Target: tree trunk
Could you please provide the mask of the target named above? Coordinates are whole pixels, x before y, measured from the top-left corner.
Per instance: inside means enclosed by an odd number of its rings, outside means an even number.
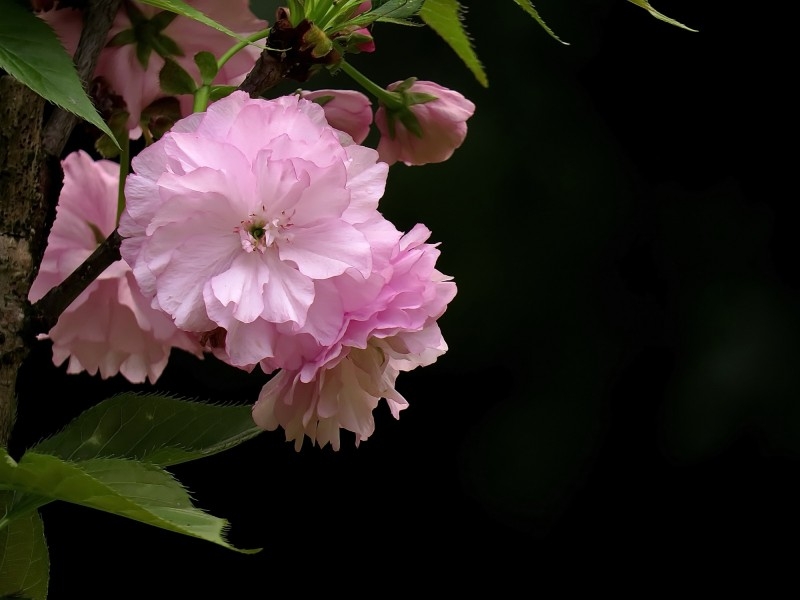
[[[49,204],[44,194],[48,187],[44,153],[42,145],[42,134],[45,100],[10,76],[0,74],[0,363],[0,446],[7,446],[16,415],[16,380],[18,371],[28,354],[36,332],[30,331],[27,318],[29,305],[27,295],[44,251],[53,209],[56,203]]]

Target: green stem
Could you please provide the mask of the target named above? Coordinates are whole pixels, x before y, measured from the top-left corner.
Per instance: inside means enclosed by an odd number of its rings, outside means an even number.
[[[377,98],[382,103],[391,110],[398,110],[404,107],[404,104],[397,94],[390,92],[376,84],[344,60],[338,64],[342,70],[367,91]]]
[[[209,102],[210,90],[210,86],[206,85],[202,85],[195,91],[194,95],[193,112],[202,112],[206,110]]]
[[[233,46],[227,51],[221,55],[217,62],[217,66],[218,70],[222,69],[225,63],[237,53],[252,42],[258,41],[260,39],[268,37],[271,29],[265,29],[244,38],[246,41],[239,42]]]
[[[119,138],[121,150],[120,155],[120,169],[118,190],[117,224],[125,206],[125,200],[124,189],[127,176],[129,172],[130,158],[130,146],[128,132],[125,128]]]

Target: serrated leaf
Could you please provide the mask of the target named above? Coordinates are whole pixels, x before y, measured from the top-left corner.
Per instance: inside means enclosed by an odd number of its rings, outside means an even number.
[[[194,8],[181,0],[139,0],[144,4],[146,4],[181,15],[204,24],[230,36],[240,41],[245,42],[245,38],[210,18],[202,12]]]
[[[4,528],[0,529],[0,597],[25,597],[34,600],[45,600],[47,596],[49,576],[49,554],[44,535],[42,521],[38,512],[33,510],[10,521]],[[0,513],[5,514],[7,509],[13,502],[15,492],[4,491],[0,493]]]
[[[462,9],[457,0],[426,0],[419,14],[420,18],[447,42],[470,70],[481,85],[488,88],[488,80],[484,70],[473,49],[470,38],[467,34],[462,21]]]
[[[5,1],[0,22],[0,68],[52,103],[82,118],[113,138],[111,132],[84,90],[73,61],[50,26],[19,3]]]
[[[632,3],[646,10],[653,16],[658,19],[673,25],[693,32],[699,31],[691,28],[675,20],[670,18],[654,9],[647,0],[628,0]]]
[[[139,394],[128,392],[110,398],[88,409],[71,422],[60,432],[34,446],[31,450],[56,456],[65,460],[76,461],[107,457],[122,457],[165,466],[173,465],[212,455],[233,447],[263,432],[254,425],[250,406],[231,405],[227,406],[191,401],[158,394]]]
[[[546,24],[530,1],[531,0],[514,0],[517,5],[518,5],[537,21],[542,28],[554,39],[565,45],[569,45],[569,43],[565,42],[559,38],[551,28]]]
[[[374,8],[369,13],[371,16],[378,19],[386,17],[401,19],[416,15],[420,11],[426,0],[390,0]]]
[[[159,83],[162,90],[167,94],[174,95],[192,94],[197,90],[197,85],[191,75],[176,62],[168,58],[165,58],[165,64],[159,72]]]
[[[66,461],[54,456],[28,451],[17,464],[4,449],[0,448],[0,489],[12,489],[27,496],[39,497],[46,501],[61,500],[125,517],[153,526],[208,541],[239,552],[253,553],[259,550],[243,550],[230,545],[224,537],[229,525],[227,521],[209,514],[194,506],[186,490],[171,474],[154,464],[124,459],[97,458],[79,462]]]

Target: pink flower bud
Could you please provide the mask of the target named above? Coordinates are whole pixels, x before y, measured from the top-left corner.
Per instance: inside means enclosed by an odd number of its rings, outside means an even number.
[[[300,91],[301,98],[313,101],[322,106],[327,122],[334,128],[349,134],[357,145],[362,143],[367,136],[373,119],[372,106],[370,99],[360,92],[352,90],[321,89],[313,91]]]
[[[475,105],[458,92],[448,89],[429,81],[416,81],[409,87],[403,87],[405,95],[422,94],[435,96],[434,100],[416,103],[408,103],[405,107],[392,111],[382,104],[376,111],[375,122],[381,134],[377,149],[381,160],[389,164],[401,161],[410,166],[442,162],[450,158],[456,148],[460,147],[464,140],[467,132],[466,122],[474,113]],[[418,134],[413,132],[406,124],[414,119],[418,125]],[[406,82],[397,81],[386,89],[392,91]]]

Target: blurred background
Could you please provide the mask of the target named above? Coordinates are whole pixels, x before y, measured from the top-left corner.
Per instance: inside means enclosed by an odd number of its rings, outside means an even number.
[[[51,556],[51,598],[265,597],[278,589],[368,591],[367,582],[431,584],[458,590],[466,583],[492,581],[497,587],[524,582],[574,584],[589,575],[613,579],[618,571],[675,578],[689,569],[706,570],[712,558],[749,566],[797,539],[800,466],[800,392],[796,202],[788,177],[792,170],[783,137],[791,128],[780,19],[761,6],[739,13],[720,0],[653,0],[653,7],[700,32],[694,33],[666,24],[625,0],[537,0],[536,9],[568,46],[557,43],[512,1],[464,1],[464,21],[490,81],[484,89],[437,34],[425,28],[375,25],[376,53],[354,56],[350,62],[382,86],[414,75],[459,91],[477,104],[466,141],[449,162],[421,167],[392,166],[381,210],[403,230],[424,222],[441,245],[440,270],[454,277],[460,291],[439,323],[451,349],[433,365],[399,376],[398,387],[411,404],[396,422],[383,404],[376,411],[376,433],[356,450],[346,433],[339,453],[306,445],[298,454],[277,430],[224,454],[172,468],[202,508],[231,521],[230,540],[240,547],[264,547],[252,557],[77,506],[53,503],[42,510]],[[88,406],[122,389],[154,389],[86,376],[69,376],[51,364],[50,346],[42,344],[20,375],[19,419],[12,443],[22,448],[55,431]],[[193,398],[252,403],[265,379],[177,354],[155,389]],[[356,87],[345,75],[320,74],[306,88]],[[254,11],[271,22],[277,2],[252,2]],[[275,94],[293,91],[299,84],[289,82]]]

